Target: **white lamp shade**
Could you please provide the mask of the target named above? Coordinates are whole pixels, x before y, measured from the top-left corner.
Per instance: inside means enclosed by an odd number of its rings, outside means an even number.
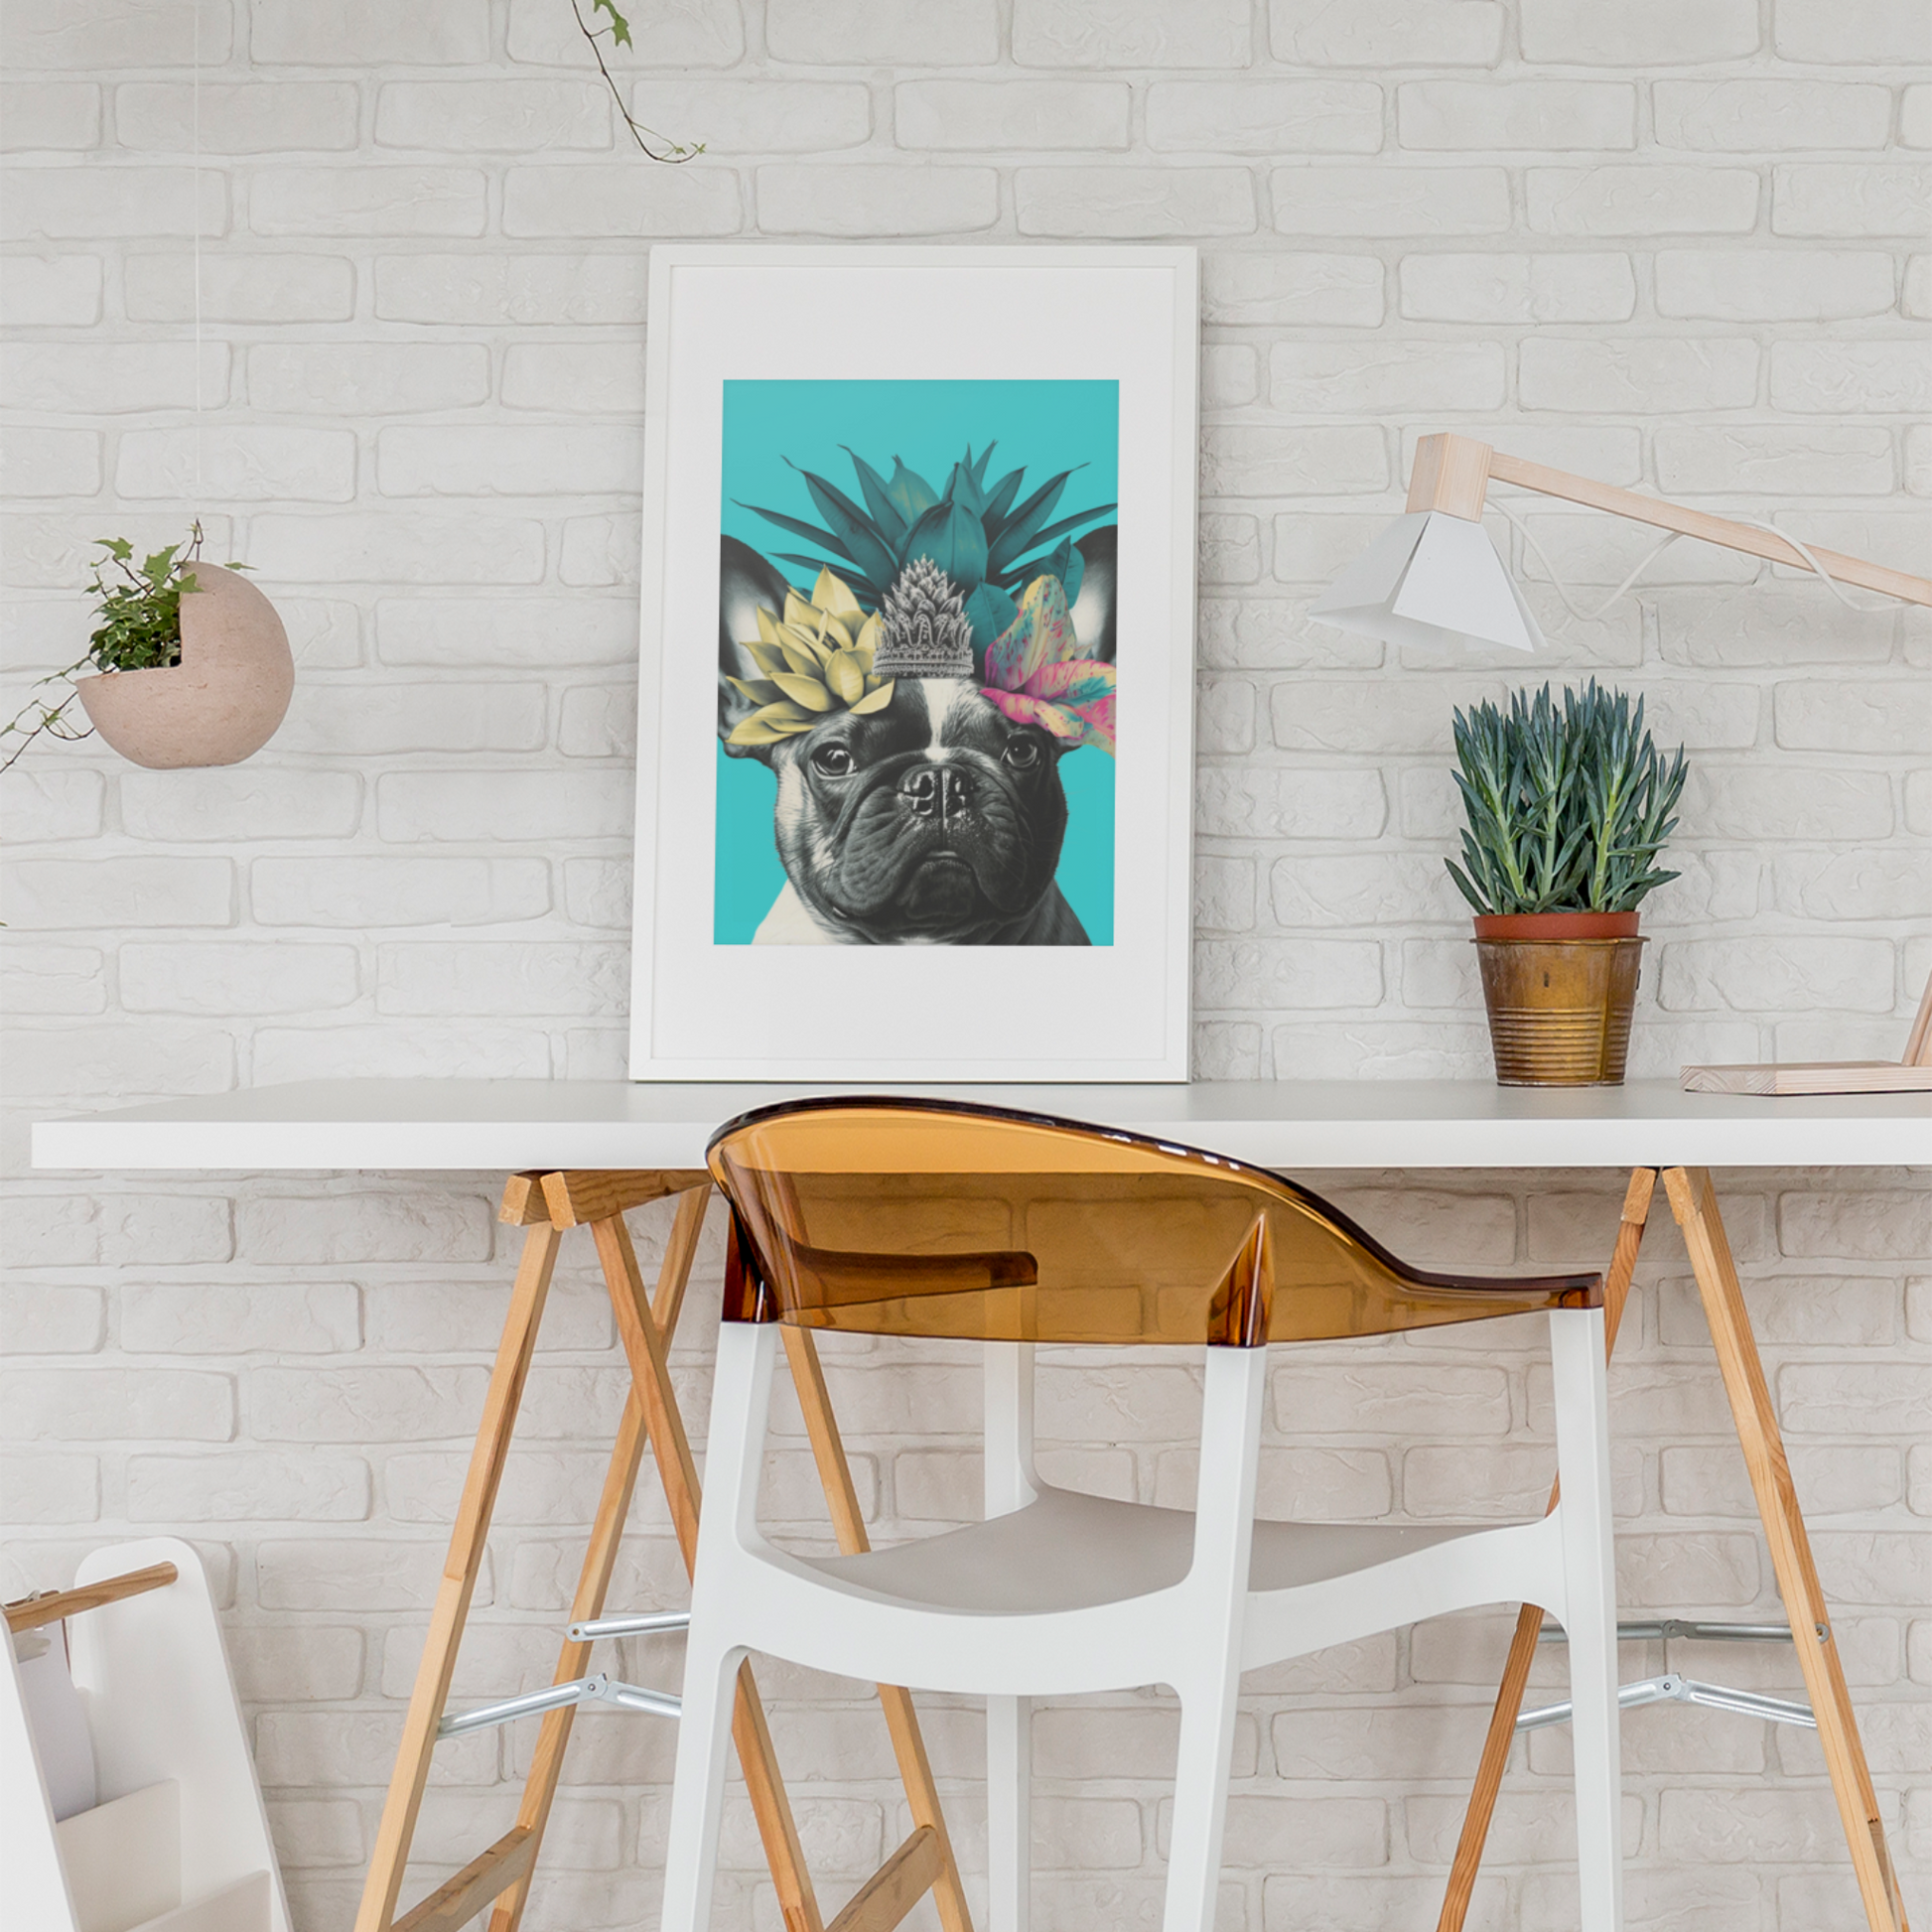
[[[1547,646],[1545,637],[1481,524],[1437,510],[1403,514],[1310,608],[1310,614],[1342,628],[1396,645],[1449,647],[1468,639],[1530,652]]]

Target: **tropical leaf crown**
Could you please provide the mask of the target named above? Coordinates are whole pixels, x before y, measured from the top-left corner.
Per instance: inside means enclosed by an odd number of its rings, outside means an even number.
[[[1069,748],[1090,743],[1114,753],[1115,666],[1083,656],[1067,612],[1079,595],[1085,564],[1073,534],[1116,510],[1111,501],[1050,521],[1073,471],[1061,471],[1023,498],[1024,468],[987,484],[992,443],[976,459],[970,448],[953,467],[942,495],[896,457],[890,482],[848,448],[865,508],[817,474],[797,468],[824,527],[756,504],[740,506],[817,546],[825,555],[779,553],[778,561],[817,572],[812,599],[789,593],[782,623],[759,611],[759,640],[744,644],[765,676],[732,683],[759,707],[729,735],[728,743],[764,746],[803,732],[834,708],[869,714],[890,706],[896,676],[979,677],[984,697],[1012,721],[1043,727]]]

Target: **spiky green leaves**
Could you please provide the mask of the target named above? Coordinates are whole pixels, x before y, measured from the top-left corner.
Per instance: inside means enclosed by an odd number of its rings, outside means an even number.
[[[1602,689],[1592,679],[1581,694],[1567,687],[1559,706],[1546,685],[1534,695],[1514,693],[1506,712],[1488,702],[1454,714],[1455,779],[1467,822],[1460,836],[1463,866],[1445,861],[1460,892],[1477,913],[1633,910],[1650,891],[1678,876],[1654,863],[1677,824],[1674,814],[1687,774],[1682,747],[1667,764],[1643,724],[1643,700]]]

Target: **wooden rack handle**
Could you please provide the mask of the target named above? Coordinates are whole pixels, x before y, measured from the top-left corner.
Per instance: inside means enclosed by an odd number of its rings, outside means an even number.
[[[165,1563],[69,1590],[26,1598],[5,1606],[5,1617],[9,1630],[16,1633],[37,1628],[103,1605],[173,1584],[180,1574],[174,1564]]]

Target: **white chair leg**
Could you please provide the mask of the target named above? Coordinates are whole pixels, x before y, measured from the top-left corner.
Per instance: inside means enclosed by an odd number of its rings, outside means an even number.
[[[1188,1581],[1197,1605],[1180,1639],[1187,1647],[1172,1678],[1182,1702],[1163,1932],[1210,1932],[1214,1926],[1249,1577],[1260,1425],[1266,1385],[1267,1348],[1207,1348],[1193,1552]]]
[[[742,1647],[705,1657],[694,1653],[687,1657],[667,1850],[664,1889],[659,1922],[660,1932],[703,1932],[710,1925],[726,1771],[732,1744],[731,1727],[738,1672],[746,1653]]]
[[[1570,1670],[1583,1932],[1622,1932],[1620,1772],[1613,1544],[1602,1311],[1553,1311],[1551,1320],[1566,1598],[1565,1615]]]
[[[1029,1932],[1031,1894],[1031,1699],[991,1696],[987,1701],[988,1928],[990,1932]]]

